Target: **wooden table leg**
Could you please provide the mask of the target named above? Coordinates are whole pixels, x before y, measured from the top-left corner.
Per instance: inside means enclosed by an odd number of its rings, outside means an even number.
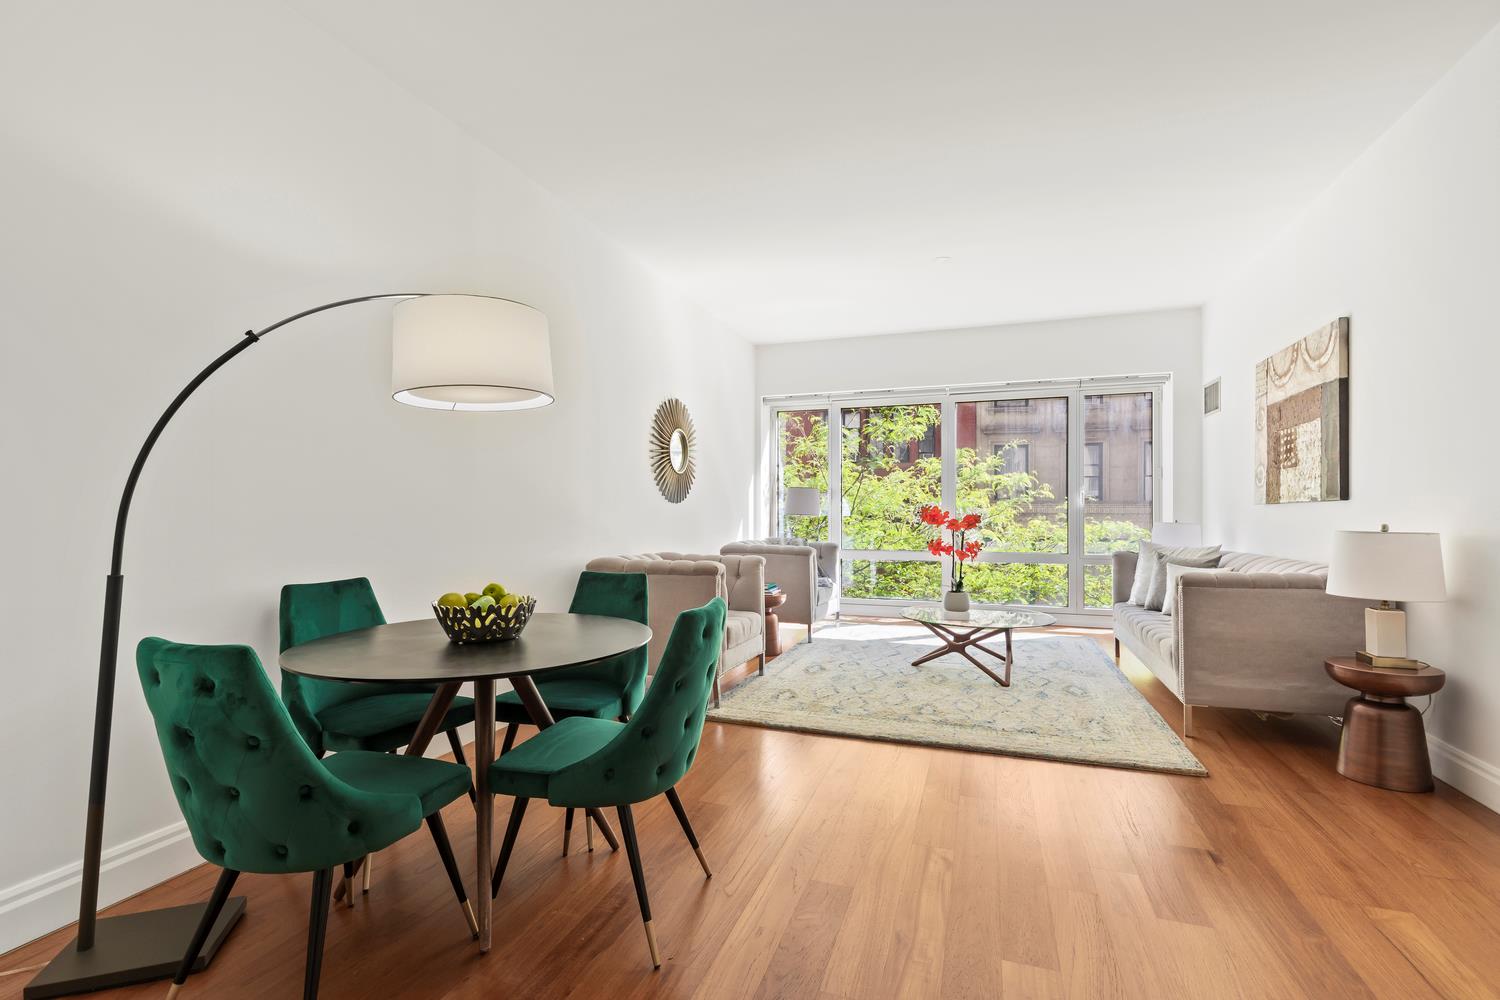
[[[545,729],[553,725],[555,721],[540,694],[535,684],[529,676],[522,675],[509,678],[512,684],[538,731]],[[612,827],[599,809],[590,809],[586,811],[614,851],[619,849],[619,841]],[[489,885],[487,881],[481,884]]]
[[[955,630],[927,622],[922,622],[943,644],[940,648],[915,659],[911,665],[917,666],[951,653],[961,656],[1003,687],[1009,687],[1013,660],[1012,633],[1010,629],[973,629],[962,635]],[[1005,669],[1003,677],[986,666],[969,652],[969,647],[973,647],[1004,663]],[[1006,635],[1006,651],[1004,655],[983,645],[981,641],[993,638],[1002,632]]]
[[[407,755],[422,755],[438,731],[461,687],[461,682],[439,684],[413,733],[412,738],[405,751]],[[341,881],[334,891],[334,900],[342,900],[346,891],[345,883]],[[354,870],[357,874],[365,864],[366,858],[361,858],[354,863]],[[368,883],[364,886],[368,892]]]
[[[479,945],[482,953],[491,950],[493,897],[489,889],[492,878],[493,799],[489,783],[490,765],[494,759],[495,719],[495,680],[487,678],[475,681],[475,778],[477,794],[476,851],[478,865],[477,878]]]

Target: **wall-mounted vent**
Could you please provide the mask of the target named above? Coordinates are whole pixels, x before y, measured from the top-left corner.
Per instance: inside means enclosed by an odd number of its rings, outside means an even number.
[[[1217,412],[1221,409],[1221,379],[1216,379],[1203,387],[1203,411],[1205,415]]]

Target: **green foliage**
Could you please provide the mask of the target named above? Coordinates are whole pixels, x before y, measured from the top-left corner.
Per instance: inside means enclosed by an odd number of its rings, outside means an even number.
[[[912,445],[938,426],[941,408],[931,403],[863,408],[860,422],[840,429],[844,548],[924,553],[930,535],[916,517],[920,506],[941,503],[941,460],[936,456],[911,459]],[[1068,549],[1067,501],[1030,471],[1006,471],[1004,454],[982,455],[972,448],[958,449],[955,513],[979,512],[984,520],[980,533],[986,552],[1066,555]],[[1067,566],[1063,563],[980,563],[966,570],[966,588],[979,603],[1068,605]],[[845,597],[935,600],[941,597],[941,563],[924,559],[896,561],[857,560],[846,563],[843,593]],[[779,415],[783,486],[812,486],[827,494],[829,426],[823,411],[784,411]],[[1086,554],[1101,554],[1132,548],[1150,532],[1133,522],[1087,518],[1084,527]],[[1085,607],[1109,607],[1111,587],[1108,565],[1087,567],[1085,579]],[[828,518],[788,518],[788,529],[799,537],[827,540]]]

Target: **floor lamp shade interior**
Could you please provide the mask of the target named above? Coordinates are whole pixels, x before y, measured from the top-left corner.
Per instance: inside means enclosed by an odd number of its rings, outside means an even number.
[[[392,393],[397,401],[427,408],[467,411],[524,409],[545,406],[554,400],[548,324],[545,314],[523,304],[499,298],[468,295],[431,295],[403,300],[393,308]]]

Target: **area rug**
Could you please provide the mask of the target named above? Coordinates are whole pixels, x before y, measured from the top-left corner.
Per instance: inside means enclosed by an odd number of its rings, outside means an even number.
[[[1051,760],[1205,776],[1208,771],[1121,672],[1099,644],[1089,639],[1046,636],[1017,637],[1011,687],[1002,688],[958,655],[951,653],[915,668],[911,661],[937,645],[936,640],[918,631],[897,626],[847,626],[821,631],[813,642],[796,645],[768,664],[766,676],[754,676],[724,693],[721,706],[708,714],[717,721]],[[1003,650],[1003,638],[987,644]]]

